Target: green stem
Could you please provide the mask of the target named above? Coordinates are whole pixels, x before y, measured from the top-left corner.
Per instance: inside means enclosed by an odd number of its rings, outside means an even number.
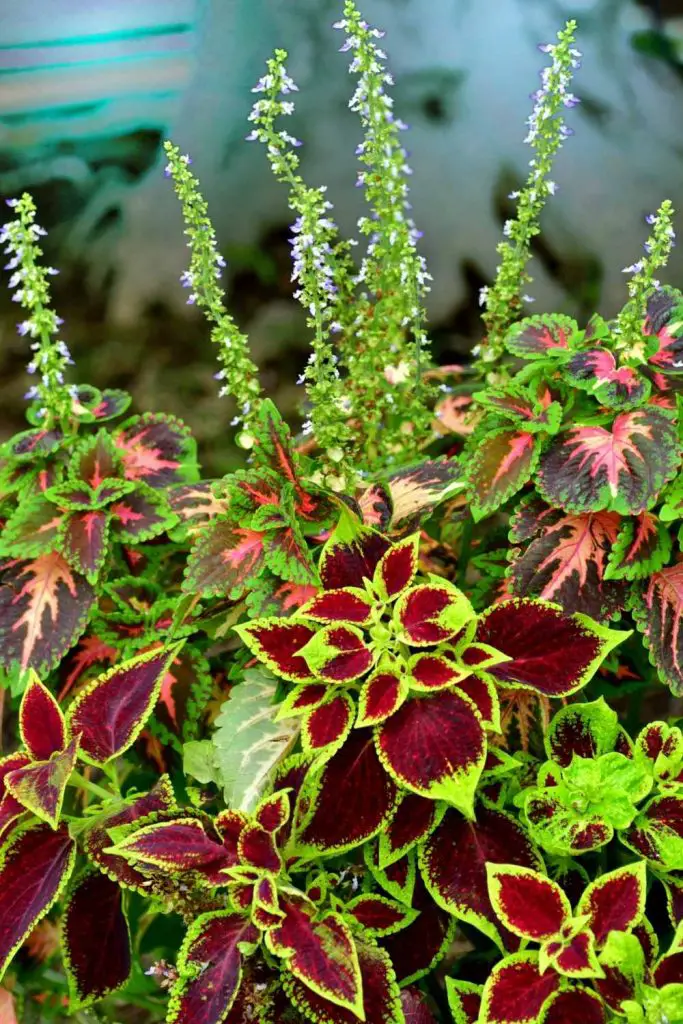
[[[114,794],[88,779],[77,771],[73,771],[69,779],[68,784],[87,791],[101,799],[110,800]]]
[[[460,553],[458,561],[457,586],[463,590],[466,580],[466,576],[470,558],[474,521],[470,515],[464,524],[462,533]]]

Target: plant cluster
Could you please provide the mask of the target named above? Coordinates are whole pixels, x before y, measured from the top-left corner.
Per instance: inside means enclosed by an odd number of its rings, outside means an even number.
[[[14,1020],[163,1021],[169,1024],[609,1024],[672,1024],[683,1019],[683,734],[673,698],[683,694],[682,476],[678,384],[683,368],[683,295],[655,280],[673,244],[671,204],[661,204],[619,317],[580,325],[564,314],[521,318],[531,247],[544,201],[555,192],[551,162],[569,130],[560,114],[579,100],[568,90],[579,60],[571,21],[552,45],[529,123],[532,169],[502,243],[500,272],[483,297],[485,335],[472,371],[430,366],[422,308],[428,279],[409,212],[406,163],[379,36],[347,0],[341,22],[363,135],[358,151],[368,211],[358,224],[365,251],[340,238],[323,188],[308,186],[299,172],[298,141],[280,126],[297,89],[278,50],[257,86],[248,139],[262,143],[293,208],[293,277],[312,332],[302,435],[296,438],[262,389],[244,337],[223,305],[221,254],[189,159],[168,143],[168,171],[183,207],[191,264],[182,281],[210,321],[222,393],[235,399],[244,467],[219,480],[202,479],[190,429],[160,412],[125,417],[129,395],[67,382],[71,359],[52,308],[31,197],[12,202],[12,218],[3,230],[15,299],[27,313],[18,330],[31,340],[28,428],[5,444],[0,455],[0,675],[10,752],[0,760],[0,1004]]]

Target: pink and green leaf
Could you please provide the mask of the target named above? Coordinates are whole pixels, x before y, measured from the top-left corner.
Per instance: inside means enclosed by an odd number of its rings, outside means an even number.
[[[611,580],[608,568],[619,534],[620,517],[612,511],[563,516],[542,530],[541,535],[532,541],[524,551],[517,549],[511,552],[512,565],[510,575],[512,593],[522,597],[535,596],[558,603],[568,612],[580,612],[600,620],[610,617],[624,606],[625,584]]]
[[[634,597],[634,616],[649,649],[650,659],[657,669],[661,679],[677,696],[683,693],[683,564],[679,563],[654,573],[650,578],[646,589],[640,596]]]
[[[29,560],[0,560],[0,663],[8,668],[17,662],[23,669],[32,668],[43,673],[54,667],[83,631],[87,617],[95,600],[95,592],[86,579],[73,572],[62,556],[54,551]]]
[[[507,929],[520,937],[539,942],[556,935],[571,917],[571,907],[569,901],[560,886],[539,872],[518,865],[487,863],[487,874],[489,897],[497,915]]]
[[[139,543],[156,537],[172,528],[177,522],[177,517],[170,509],[162,494],[139,482],[135,490],[124,495],[111,506],[112,529],[116,539],[129,543]]]
[[[23,558],[34,557],[60,549],[64,522],[64,513],[52,502],[40,494],[20,503],[4,525],[0,534],[0,552],[5,555],[16,555]]]
[[[105,563],[108,551],[109,513],[104,510],[84,510],[71,512],[65,519],[63,530],[61,551],[72,569],[86,577],[90,583],[95,583]]]
[[[487,670],[499,683],[507,687],[529,689],[547,696],[564,697],[581,689],[591,679],[606,655],[631,634],[607,629],[581,614],[567,615],[556,605],[541,601],[523,599],[503,602],[486,611],[479,619],[475,638],[506,654],[510,659]]]
[[[137,738],[158,699],[166,672],[182,647],[182,642],[167,648],[158,648],[145,652],[117,665],[86,685],[69,707],[66,721],[73,735],[81,735],[81,753],[93,764],[102,765],[125,752]]]
[[[63,714],[55,698],[40,680],[35,672],[31,671],[23,694],[19,712],[19,727],[22,740],[33,760],[47,760],[53,753],[63,750],[67,741],[66,727]]]
[[[183,589],[190,592],[197,592],[204,596],[222,595],[240,597],[246,585],[255,580],[265,564],[265,545],[267,534],[263,531],[235,525],[229,520],[215,519],[198,536],[188,558]]]
[[[146,414],[132,418],[121,425],[114,437],[114,441],[123,462],[124,474],[127,479],[144,482],[153,487],[162,489],[176,484],[193,482],[196,476],[196,446],[188,427],[176,418],[160,414]]]
[[[564,372],[571,383],[592,395],[600,405],[618,409],[630,409],[645,403],[650,393],[650,382],[632,367],[618,365],[613,353],[604,347],[575,353],[565,368]]]
[[[476,522],[491,514],[522,488],[536,470],[540,454],[539,441],[536,435],[526,430],[508,427],[489,431],[483,436],[475,435],[464,474],[470,489],[470,506]]]
[[[512,327],[503,341],[509,352],[526,359],[544,359],[550,357],[558,357],[565,359],[569,354],[570,339],[578,330],[578,324],[569,317],[561,315],[536,315],[524,319]]]
[[[114,443],[105,430],[100,430],[97,434],[83,442],[77,451],[69,467],[72,478],[86,485],[94,491],[98,489],[103,482],[112,478],[116,479],[121,475],[122,461]]]
[[[1,979],[10,961],[35,925],[50,909],[62,891],[73,869],[76,855],[76,845],[64,823],[56,831],[46,824],[38,824],[15,832],[0,854],[0,891],[3,895],[0,901],[0,977]]]
[[[609,556],[604,577],[609,580],[632,580],[647,577],[663,568],[669,561],[672,544],[670,533],[666,526],[650,513],[644,512],[636,517],[626,519],[622,524]]]
[[[400,786],[427,798],[444,800],[460,810],[468,817],[472,816],[475,791],[486,759],[486,739],[479,714],[470,700],[454,692],[440,691],[427,697],[411,697],[386,721],[377,727],[375,737],[377,752],[383,764]]]
[[[132,965],[129,930],[122,904],[123,896],[121,888],[104,874],[91,870],[78,880],[68,895],[62,921],[62,948],[70,994],[70,1010],[75,1011],[101,999],[124,985],[130,976]]]
[[[624,514],[639,513],[652,506],[663,487],[676,473],[680,460],[675,422],[663,411],[652,406],[630,412],[618,414],[610,430],[600,426],[579,426],[556,438],[542,457],[536,485],[545,500],[570,512],[609,510]]]

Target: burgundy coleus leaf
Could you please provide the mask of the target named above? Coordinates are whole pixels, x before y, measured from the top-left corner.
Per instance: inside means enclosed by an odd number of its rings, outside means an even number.
[[[91,822],[85,834],[83,847],[88,859],[111,879],[124,887],[138,888],[145,892],[144,884],[146,879],[132,863],[116,855],[103,852],[111,847],[112,841],[109,835],[109,830],[121,826],[127,826],[147,816],[169,811],[174,807],[173,790],[168,776],[162,776],[150,791],[127,802],[115,809],[111,809]]]
[[[198,536],[189,555],[183,587],[186,591],[199,593],[204,596],[223,595],[239,597],[246,586],[257,578],[265,563],[264,545],[268,536],[266,532],[236,525],[223,519],[215,519]]]
[[[426,460],[392,474],[385,483],[392,505],[390,533],[401,533],[405,530],[414,529],[429,516],[438,504],[464,489],[461,467],[456,461],[445,459]]]
[[[13,797],[6,787],[6,777],[13,771],[30,763],[30,757],[22,752],[16,752],[0,759],[0,842],[4,842],[8,836],[10,828],[25,811],[23,805]]]
[[[391,960],[385,951],[377,946],[365,936],[355,938],[362,985],[362,1014],[365,1024],[402,1024],[402,1019],[399,1015],[399,993]],[[303,1024],[307,1020],[315,1020],[317,1024],[357,1024],[359,1017],[357,1009],[351,1010],[332,1003],[290,974],[285,968],[282,972],[282,983],[285,991],[296,1007],[302,1008],[306,1013],[291,1020],[291,1024]],[[290,1024],[290,1019],[277,1011],[272,1019],[272,1024]],[[405,1024],[427,1024],[419,1020],[412,1022],[406,1015]],[[246,1021],[236,1021],[235,1024],[246,1024]]]
[[[629,634],[607,629],[580,614],[566,615],[558,606],[541,601],[523,599],[503,602],[486,611],[478,620],[475,639],[507,655],[509,659],[486,670],[501,684],[508,687],[527,689],[552,697],[566,696],[583,687],[592,677],[607,654]]]
[[[606,578],[610,580],[632,580],[650,576],[654,572],[659,571],[669,560],[672,544],[671,536],[667,526],[651,513],[643,512],[639,516],[627,519],[621,525],[618,536],[612,547],[606,569]]]
[[[606,349],[602,348],[575,353],[563,371],[572,384],[589,392],[602,405],[617,409],[630,409],[642,404],[649,397],[650,385],[648,380],[630,366],[618,366],[614,354]]]
[[[357,950],[349,927],[340,915],[330,912],[319,920],[315,920],[315,907],[304,900],[293,896],[282,900],[281,907],[285,915],[281,923],[267,933],[266,942],[272,953],[283,959],[283,968],[314,992],[336,1005],[362,1016],[363,999],[362,982]]]
[[[416,987],[410,987],[401,990],[401,1007],[406,1024],[437,1024],[437,1019],[432,1009],[432,1002],[426,994]],[[475,1022],[478,1015],[478,1007],[477,1013],[473,1019]],[[455,1017],[456,1024],[460,1024]]]
[[[486,738],[479,714],[470,700],[456,692],[440,691],[432,695],[410,697],[391,717],[376,728],[375,738],[377,753],[385,767],[401,786],[430,799],[442,799],[456,807],[468,817],[472,816],[475,791],[486,759]]]
[[[450,1008],[454,1024],[478,1024],[483,987],[474,983],[446,977],[446,989]]]
[[[674,984],[683,985],[683,951],[679,946],[678,951],[666,955],[660,958],[655,967],[654,972],[654,980],[658,988],[662,988],[666,985],[672,985]]]
[[[11,456],[13,460],[33,460],[37,457],[49,455],[60,447],[63,440],[62,431],[57,428],[48,429],[44,428],[26,430],[13,436],[4,447],[4,451]]]
[[[452,946],[457,924],[455,919],[434,902],[424,885],[419,875],[415,882],[415,889],[412,899],[413,908],[419,912],[415,920],[398,933],[389,935],[380,940],[382,945],[390,955],[400,985],[407,985],[428,975],[440,964]],[[390,871],[397,865],[392,865]]]
[[[537,480],[537,488],[545,500],[572,512],[608,509],[625,515],[642,512],[651,506],[666,483],[674,476],[680,461],[675,421],[663,411],[653,406],[618,415],[609,430],[601,426],[579,426],[556,438],[542,457]]]
[[[139,483],[135,490],[122,496],[112,504],[110,509],[113,533],[117,540],[130,543],[139,543],[157,536],[170,529],[176,524],[177,518],[170,510],[164,497],[150,487]]]
[[[399,628],[399,640],[413,646],[429,646],[441,643],[452,638],[464,625],[476,616],[469,601],[464,594],[452,585],[444,583],[418,584],[402,594],[394,608],[394,621]]]
[[[626,932],[638,923],[643,915],[645,907],[646,885],[646,862],[640,861],[603,875],[590,884],[585,890],[576,909],[577,916],[587,915],[589,919],[587,925],[595,936],[596,943],[601,946],[611,931]]]
[[[299,652],[313,675],[331,682],[347,682],[358,678],[370,670],[376,656],[366,643],[362,632],[354,626],[343,624],[334,624],[319,629]]]
[[[621,835],[622,840],[637,853],[658,867],[668,871],[683,870],[683,796],[677,793],[656,797],[651,800],[629,829]]]
[[[590,989],[575,987],[559,991],[548,1001],[542,1020],[544,1024],[592,1024],[605,1024],[606,1020],[604,1005],[600,997]]]
[[[70,567],[87,578],[89,582],[95,583],[107,558],[109,517],[108,511],[92,509],[71,512],[66,518],[63,529],[61,550]]]
[[[348,587],[332,590],[322,591],[318,593],[301,608],[299,614],[303,617],[322,623],[344,622],[360,626],[365,625],[369,622],[373,609],[373,605],[366,592],[359,588]]]
[[[457,692],[467,697],[474,705],[479,713],[482,723],[485,727],[498,732],[500,731],[500,704],[495,683],[483,671],[478,675],[473,674],[457,681]]]
[[[337,590],[341,588],[362,586],[363,579],[372,580],[378,562],[390,547],[390,541],[374,530],[364,525],[349,511],[343,506],[338,525],[324,546],[320,556],[319,571],[325,590]]]
[[[69,834],[68,827],[62,823],[56,831],[46,824],[41,823],[15,832],[4,849],[0,866],[0,891],[2,895],[0,902],[0,978],[4,973],[7,965],[35,925],[49,910],[60,894],[73,869],[76,855],[76,844]]]
[[[239,991],[242,975],[242,947],[247,948],[258,941],[259,933],[246,917],[227,911],[217,911],[199,916],[189,927],[178,957],[178,979],[172,988],[167,1020],[168,1024],[216,1024],[225,1021]]]
[[[513,326],[508,332],[504,340],[505,345],[509,352],[526,359],[544,359],[552,356],[564,359],[569,355],[569,343],[572,335],[579,330],[577,323],[569,317],[561,315],[536,315],[524,319]]]
[[[364,681],[359,697],[359,707],[357,723],[358,727],[373,725],[383,722],[396,712],[408,695],[408,684],[405,675],[393,671],[391,666],[385,668],[381,667]]]
[[[62,936],[63,954],[70,993],[70,1009],[74,1011],[95,1002],[119,988],[128,980],[132,967],[129,931],[122,905],[123,894],[120,886],[99,872],[91,870],[79,879],[68,895],[62,922]]]
[[[29,560],[0,560],[0,664],[8,668],[17,663],[24,669],[33,668],[40,672],[47,671],[56,665],[82,632],[89,612],[95,600],[95,592],[87,580],[73,571],[62,556],[54,551]]]
[[[303,849],[329,854],[346,850],[361,844],[384,828],[395,810],[398,796],[397,787],[385,770],[377,755],[370,729],[353,730],[341,748],[318,770],[309,772],[299,797],[299,814],[305,814],[298,828],[297,845]]]
[[[193,481],[196,474],[196,446],[188,427],[175,417],[152,413],[134,417],[122,424],[114,436],[114,443],[123,462],[124,475],[127,479],[144,482],[154,487],[163,489],[174,484]]]
[[[28,682],[22,698],[19,713],[19,725],[21,738],[33,760],[47,760],[53,753],[63,750],[67,741],[67,735],[63,714],[55,698],[39,679],[35,672],[30,672]]]
[[[411,583],[418,569],[419,543],[420,535],[419,531],[393,545],[381,558],[374,572],[373,581],[374,588],[381,600],[387,601],[395,600]]]
[[[465,471],[470,493],[470,505],[475,522],[492,513],[522,488],[536,470],[540,453],[540,442],[536,434],[522,429],[507,427],[487,432],[484,436],[477,435],[472,444]]]
[[[595,950],[595,937],[590,929],[575,930],[576,925],[567,925],[563,931],[563,935],[551,939],[545,943],[541,950],[540,961],[543,966],[551,966],[561,974],[570,978],[590,978],[603,977],[604,973],[598,962]]]
[[[653,662],[663,682],[677,695],[683,694],[683,620],[681,614],[683,607],[683,564],[678,563],[653,574],[644,593],[634,598],[634,614],[639,628],[643,633]]]
[[[344,914],[354,919],[370,934],[377,937],[395,933],[407,927],[417,918],[419,911],[407,907],[403,904],[384,896],[371,893],[367,893],[354,898],[343,907]]]
[[[364,861],[371,875],[380,888],[407,906],[412,906],[415,888],[419,877],[416,868],[416,850],[411,850],[399,860],[381,869],[379,865],[376,844],[364,844],[363,851]]]
[[[545,746],[548,756],[557,764],[564,768],[570,764],[574,756],[585,758],[594,758],[615,750],[621,735],[617,714],[606,703],[602,697],[597,700],[589,703],[570,704],[560,708],[553,718],[546,732],[545,739]]]
[[[209,865],[219,868],[231,866],[232,859],[224,846],[209,837],[200,821],[193,818],[179,818],[175,820],[157,822],[143,826],[105,851],[135,863],[157,867],[169,872],[181,872],[204,868]]]
[[[522,597],[535,596],[558,603],[568,612],[580,612],[600,620],[610,617],[622,608],[625,600],[625,587],[623,583],[606,579],[608,563],[619,533],[620,517],[613,511],[564,516],[553,522],[523,551],[516,549],[511,552],[512,565],[510,576],[512,593]]]
[[[285,620],[274,617],[256,620],[234,628],[248,648],[258,659],[280,677],[297,683],[314,682],[314,677],[306,661],[299,653],[315,635],[316,630],[306,623],[290,619]]]
[[[86,440],[77,451],[70,466],[71,473],[76,480],[85,484],[95,492],[102,483],[112,478],[117,478],[121,475],[122,461],[114,443],[105,430],[101,430],[93,437]]]
[[[182,642],[167,648],[158,648],[145,652],[117,665],[86,685],[67,710],[67,722],[72,734],[81,736],[81,752],[92,764],[101,765],[118,756],[130,747],[141,731],[159,696],[162,683],[168,669],[182,646]]]
[[[520,937],[538,942],[556,935],[571,918],[571,908],[568,898],[558,884],[539,872],[517,865],[489,863],[487,869],[489,897],[497,915],[507,929]]]
[[[560,987],[560,976],[551,970],[541,973],[536,953],[517,953],[496,964],[486,982],[482,998],[481,1019],[488,1024],[537,1024],[550,998]]]
[[[32,762],[25,766],[17,768],[6,775],[4,780],[7,791],[28,810],[55,828],[58,824],[62,805],[69,777],[74,769],[78,750],[78,737],[74,737],[64,750],[52,754],[48,760]]]
[[[489,899],[486,863],[514,865],[537,870],[544,869],[541,859],[523,828],[509,815],[497,809],[482,805],[477,807],[476,821],[469,821],[458,811],[449,808],[441,822],[424,843],[419,856],[421,873],[427,887],[439,905],[458,918],[476,927],[500,945],[504,942],[508,948],[518,948],[518,939],[501,926]]]
[[[273,834],[258,824],[248,824],[241,830],[238,841],[238,855],[242,864],[275,874],[279,873],[282,865]]]
[[[254,818],[257,823],[270,833],[276,833],[284,826],[289,819],[291,810],[288,792],[279,791],[262,799],[254,811]]]
[[[410,677],[409,683],[412,689],[425,692],[430,692],[452,686],[460,681],[468,670],[460,668],[450,659],[436,655],[423,653],[415,656],[409,661]]]
[[[381,832],[379,838],[378,853],[379,867],[384,868],[398,860],[414,846],[429,835],[443,815],[436,803],[407,791],[402,797],[397,810],[388,827]]]
[[[306,714],[302,724],[301,738],[304,752],[313,755],[323,754],[329,757],[340,746],[349,734],[356,712],[355,703],[347,693],[339,693]]]

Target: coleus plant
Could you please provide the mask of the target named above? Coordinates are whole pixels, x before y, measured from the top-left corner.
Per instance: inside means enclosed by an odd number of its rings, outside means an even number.
[[[677,399],[683,297],[653,281],[672,244],[670,204],[663,203],[622,313],[610,324],[595,316],[584,330],[567,315],[521,318],[530,250],[556,150],[567,133],[561,111],[578,101],[569,88],[578,60],[571,21],[550,46],[528,130],[535,157],[503,241],[497,278],[483,295],[485,335],[471,379],[458,368],[430,369],[423,306],[428,280],[407,201],[408,169],[378,36],[348,0],[340,23],[359,83],[350,104],[364,126],[359,183],[370,206],[358,229],[369,241],[357,268],[331,217],[329,200],[300,177],[296,140],[280,126],[296,87],[278,50],[257,85],[249,138],[264,144],[275,175],[290,188],[294,277],[312,335],[303,433],[297,438],[263,391],[245,339],[224,306],[217,241],[189,159],[168,143],[169,173],[183,208],[191,261],[182,281],[210,322],[222,392],[236,399],[237,444],[247,453],[244,465],[220,480],[201,479],[190,429],[172,417],[149,412],[119,422],[131,400],[122,392],[65,383],[71,360],[52,309],[31,197],[12,201],[13,218],[2,231],[31,349],[28,425],[0,454],[0,659],[7,738],[19,723],[0,773],[0,1006],[47,1020],[101,1012],[104,1019],[179,1024],[575,1024],[666,1024],[683,1017],[683,733],[645,658],[634,620],[664,681],[680,693],[678,548],[680,446]],[[437,428],[437,382],[451,377],[454,433]]]

